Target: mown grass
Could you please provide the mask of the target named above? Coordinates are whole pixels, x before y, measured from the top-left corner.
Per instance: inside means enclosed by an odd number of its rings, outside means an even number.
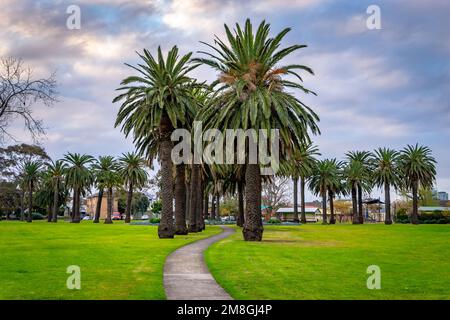
[[[29,224],[22,222],[10,222],[0,221],[0,299],[165,299],[163,284],[163,266],[166,256],[179,247],[191,242],[220,232],[220,227],[209,227],[202,233],[161,240],[157,238],[157,226],[134,226],[116,222],[112,225],[94,224],[90,221],[83,222],[79,225],[62,222],[55,224],[38,221]],[[81,270],[81,290],[69,290],[65,284],[69,275],[66,271],[69,265],[78,265]]]
[[[235,234],[209,248],[206,253],[206,260],[210,270],[218,282],[236,299],[450,299],[450,225],[394,225],[390,226],[378,225],[338,225],[334,226],[307,225],[303,226],[265,226],[264,239],[261,243],[253,243],[243,242],[240,230]],[[366,284],[368,276],[366,268],[371,265],[378,265],[381,269],[381,290],[369,290]]]

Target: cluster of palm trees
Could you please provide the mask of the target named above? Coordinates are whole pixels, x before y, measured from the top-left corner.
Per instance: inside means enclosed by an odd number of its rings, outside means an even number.
[[[307,180],[311,191],[322,198],[322,205],[323,223],[327,225],[327,201],[331,210],[329,224],[336,224],[333,201],[336,196],[342,196],[351,195],[352,201],[352,208],[353,224],[359,224],[364,223],[363,208],[363,193],[369,193],[375,187],[381,188],[384,192],[385,200],[385,224],[392,224],[390,192],[391,188],[412,194],[413,204],[413,209],[411,213],[411,223],[418,224],[418,193],[419,187],[426,188],[432,188],[436,176],[435,161],[429,148],[417,145],[409,145],[400,151],[387,148],[378,148],[374,152],[362,151],[347,152],[345,162],[334,159],[315,160],[314,156],[318,154],[316,148],[309,146],[301,157],[296,158],[301,161],[297,168],[297,175],[293,175],[294,185],[298,176],[302,177],[303,181]],[[306,222],[303,206],[302,211],[302,222]],[[294,172],[298,163],[294,162]],[[302,188],[302,197],[304,193],[304,182]]]
[[[97,160],[90,155],[75,153],[67,153],[62,159],[45,163],[38,161],[26,161],[21,167],[21,186],[28,194],[28,210],[27,221],[32,223],[33,195],[38,190],[38,199],[41,204],[45,204],[48,208],[48,222],[57,222],[57,218],[60,207],[67,201],[69,191],[72,191],[72,206],[69,219],[73,223],[79,223],[81,219],[80,211],[81,197],[86,195],[90,188],[94,186],[98,189],[98,200],[93,223],[99,223],[102,200],[105,190],[107,191],[107,216],[105,223],[112,224],[113,198],[114,188],[124,188],[127,192],[126,218],[125,222],[130,222],[133,191],[144,186],[149,178],[146,169],[147,163],[138,154],[126,153],[117,159],[111,156],[100,156]]]
[[[274,36],[270,37],[270,25],[263,21],[254,32],[251,21],[247,20],[243,27],[237,23],[233,31],[225,24],[226,41],[215,36],[214,44],[203,43],[211,52],[200,52],[204,57],[192,59],[192,53],[180,56],[176,45],[164,56],[160,47],[155,57],[146,49],[139,56],[142,61],[136,66],[129,65],[137,74],[124,79],[118,89],[120,93],[113,101],[122,103],[117,116],[116,126],[120,126],[126,136],[132,135],[139,154],[149,159],[159,158],[161,165],[162,184],[161,188],[162,214],[158,233],[160,238],[173,238],[175,234],[201,231],[204,227],[204,219],[208,214],[208,198],[213,198],[212,213],[216,211],[219,195],[228,192],[239,192],[239,207],[238,224],[242,225],[244,239],[248,241],[261,241],[263,232],[261,213],[261,183],[263,178],[258,164],[224,165],[207,165],[203,163],[184,163],[174,166],[171,157],[173,143],[170,138],[175,129],[191,130],[194,121],[202,121],[204,128],[227,129],[278,129],[280,133],[280,151],[282,159],[286,159],[310,142],[310,135],[319,133],[318,116],[293,93],[315,94],[303,86],[300,71],[313,74],[309,67],[299,64],[282,64],[286,57],[307,46],[295,45],[281,48],[281,41],[291,29],[287,28]],[[208,67],[218,73],[218,79],[211,84],[200,83],[190,76],[191,72],[201,65]]]

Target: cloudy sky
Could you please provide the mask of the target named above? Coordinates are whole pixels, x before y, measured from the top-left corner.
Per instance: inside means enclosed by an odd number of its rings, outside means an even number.
[[[68,151],[87,153],[96,156],[104,154],[119,155],[134,148],[113,125],[118,106],[111,103],[121,79],[131,74],[125,63],[137,63],[135,51],[141,51],[144,47],[154,52],[159,44],[166,50],[177,44],[183,53],[205,49],[199,41],[211,42],[214,34],[223,35],[223,24],[243,23],[248,16],[256,24],[264,19],[271,23],[273,34],[288,26],[294,30],[286,37],[284,44],[307,44],[308,48],[299,51],[286,61],[309,65],[317,75],[305,77],[306,86],[318,93],[318,97],[300,97],[320,115],[322,135],[314,138],[324,157],[342,158],[345,151],[358,149],[371,150],[379,146],[387,146],[398,149],[417,142],[430,146],[438,162],[438,189],[450,191],[450,47],[450,0],[342,1],[320,0],[252,0],[248,1],[226,0],[89,0],[74,1],[0,0],[0,55],[20,57],[39,75],[45,76],[56,70],[61,100],[50,109],[38,106],[36,112],[45,121],[48,136],[41,142],[52,157],[60,157]],[[369,30],[366,25],[368,5],[377,4],[381,10],[381,30]],[[78,5],[81,10],[81,30],[69,30],[66,26],[68,5]],[[191,75],[211,82],[218,74],[203,66]],[[29,141],[21,123],[16,122],[12,131],[19,141]]]

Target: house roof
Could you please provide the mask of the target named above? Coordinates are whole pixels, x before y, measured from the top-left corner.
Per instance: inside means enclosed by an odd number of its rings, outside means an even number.
[[[418,208],[419,211],[450,211],[450,207],[446,207],[432,206],[423,206]]]
[[[291,207],[287,208],[279,208],[277,211],[277,213],[294,213],[294,207]],[[315,207],[311,206],[306,206],[305,209],[305,213],[313,213],[313,214],[319,211],[319,209]],[[301,207],[298,207],[298,211],[300,214],[301,210]]]

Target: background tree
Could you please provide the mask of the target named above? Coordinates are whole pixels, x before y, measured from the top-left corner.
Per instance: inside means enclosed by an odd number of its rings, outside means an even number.
[[[107,224],[113,224],[112,217],[113,212],[114,194],[114,189],[122,185],[123,181],[119,173],[119,163],[115,160],[113,160],[110,170],[106,172],[103,177],[103,184],[107,192],[107,216],[104,223]]]
[[[379,148],[374,151],[374,155],[372,159],[372,163],[373,167],[372,175],[374,183],[380,188],[384,188],[385,202],[385,225],[392,225],[391,205],[390,194],[390,189],[392,185],[396,189],[399,185],[399,179],[398,164],[399,154],[397,151],[387,148]]]
[[[8,128],[14,119],[19,118],[23,120],[25,127],[31,135],[34,140],[40,135],[44,134],[44,128],[42,120],[36,118],[33,114],[32,106],[39,101],[45,105],[49,106],[56,101],[56,86],[55,74],[50,75],[50,77],[41,79],[34,79],[32,69],[24,67],[22,59],[10,57],[0,58],[0,141],[4,141],[6,137],[14,138],[8,130]]]
[[[82,155],[77,153],[69,153],[64,156],[64,160],[68,166],[66,173],[66,182],[67,186],[73,190],[73,202],[71,218],[71,223],[80,223],[81,219],[80,214],[80,196],[85,193],[86,188],[87,188],[94,182],[94,178],[89,166],[95,159],[91,156],[86,154]]]
[[[420,146],[417,143],[415,146],[409,145],[400,151],[399,162],[399,167],[401,172],[402,182],[402,186],[406,189],[412,191],[413,205],[411,217],[411,223],[415,224],[419,224],[418,215],[418,191],[420,186],[427,188],[431,188],[435,182],[436,170],[435,166],[436,161],[432,155],[431,149],[425,146]]]
[[[28,211],[27,222],[32,222],[33,200],[33,194],[35,187],[39,180],[41,172],[42,163],[37,161],[26,161],[23,166],[23,176],[24,182],[27,186],[28,196]]]
[[[105,178],[109,171],[114,169],[114,157],[110,156],[100,156],[97,161],[94,162],[91,167],[94,179],[94,182],[98,190],[96,207],[94,216],[93,223],[99,223],[101,211],[102,204],[104,195],[105,183]]]
[[[139,155],[131,153],[126,153],[120,158],[118,163],[119,169],[118,173],[124,184],[125,184],[128,191],[127,196],[126,214],[125,223],[130,223],[132,206],[133,194],[133,189],[142,187],[148,182],[148,174],[145,168],[146,164],[144,159],[139,156]]]
[[[51,184],[53,187],[53,202],[52,215],[51,222],[57,222],[57,217],[60,203],[59,202],[60,192],[65,188],[64,183],[65,176],[67,168],[67,164],[61,160],[57,160],[57,161],[49,163],[47,166],[48,173],[51,180]]]

